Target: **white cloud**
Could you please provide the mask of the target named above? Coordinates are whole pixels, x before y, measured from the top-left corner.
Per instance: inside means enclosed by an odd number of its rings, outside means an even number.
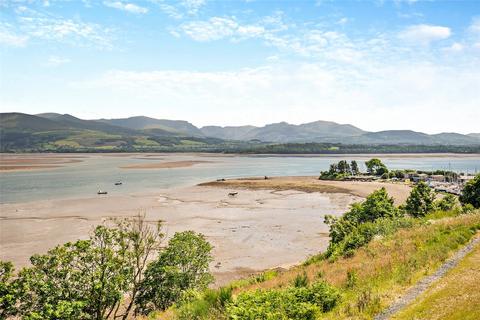
[[[81,88],[104,95],[104,102],[100,98],[99,105],[115,96],[115,105],[127,107],[134,104],[147,114],[173,118],[194,119],[198,125],[217,124],[227,125],[254,124],[258,125],[287,120],[293,123],[299,123],[322,119],[354,124],[369,130],[396,129],[408,128],[431,132],[472,130],[477,126],[479,93],[476,83],[480,83],[480,66],[476,64],[465,67],[449,67],[433,65],[429,62],[415,62],[407,61],[391,65],[387,63],[366,66],[360,69],[347,64],[340,66],[319,63],[273,64],[267,67],[243,69],[235,72],[197,72],[170,70],[143,72],[123,70],[113,70],[85,83],[76,84],[76,90]],[[462,127],[450,120],[452,107],[462,105]],[[174,104],[175,108],[163,109],[159,115],[158,108],[150,106],[159,104],[167,106]],[[408,119],[407,123],[400,119]]]
[[[188,13],[191,14],[197,14],[200,8],[206,4],[206,0],[184,0],[180,2],[187,10]]]
[[[337,24],[342,25],[344,25],[348,23],[349,21],[349,19],[345,17],[340,19],[337,21]]]
[[[12,31],[13,27],[10,25],[5,23],[1,23],[0,26],[0,44],[7,45],[5,46],[20,47],[24,47],[26,44],[28,40],[28,36],[23,35],[19,35]]]
[[[148,12],[148,8],[142,7],[132,3],[128,3],[120,1],[104,1],[104,5],[113,8],[137,14],[144,14]]]
[[[246,38],[258,37],[265,33],[264,27],[259,25],[240,25],[234,18],[214,17],[206,21],[194,21],[186,23],[180,26],[181,31],[188,36],[197,41],[211,41],[218,40],[229,37]]]
[[[474,34],[476,34],[480,35],[480,17],[477,17],[473,19],[471,24],[468,29],[468,31]]]
[[[456,42],[450,46],[445,48],[444,50],[448,52],[454,53],[458,53],[463,51],[465,48],[465,46],[463,44]]]
[[[50,56],[47,61],[45,65],[51,67],[57,67],[68,63],[72,61],[68,58],[56,56]]]
[[[429,25],[423,24],[409,26],[405,29],[399,34],[399,38],[413,44],[428,45],[435,41],[446,39],[450,37],[452,33],[449,27]]]
[[[112,42],[112,30],[95,23],[84,22],[78,18],[76,19],[67,19],[25,8],[25,9],[18,13],[16,28],[18,34],[22,34],[22,37],[27,37],[32,41],[37,39],[67,43],[76,46],[94,46],[103,49],[109,49],[113,47]]]

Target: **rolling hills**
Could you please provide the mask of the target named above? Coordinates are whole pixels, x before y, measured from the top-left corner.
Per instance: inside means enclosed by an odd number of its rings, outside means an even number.
[[[352,147],[347,150],[359,152],[372,151],[383,152],[399,150],[406,152],[418,152],[418,146],[434,146],[431,152],[449,151],[448,146],[471,146],[480,147],[480,134],[473,133],[468,135],[453,133],[428,134],[409,130],[391,130],[376,132],[365,131],[352,125],[325,121],[318,121],[297,125],[284,122],[269,124],[262,127],[248,126],[207,126],[199,128],[187,121],[158,119],[141,116],[119,119],[84,120],[68,114],[44,113],[33,115],[21,113],[0,113],[0,150],[4,152],[33,151],[192,151],[268,153],[288,152],[295,149],[294,153],[316,153],[325,150],[331,153],[339,149],[339,145]],[[379,147],[385,145],[397,147],[388,149]],[[355,146],[369,146],[361,149]],[[413,146],[414,148],[405,148],[401,146]],[[343,153],[348,151],[343,147]]]

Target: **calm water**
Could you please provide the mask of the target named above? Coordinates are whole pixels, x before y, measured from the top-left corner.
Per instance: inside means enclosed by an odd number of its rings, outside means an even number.
[[[362,167],[364,161],[370,159],[369,155],[318,156],[308,157],[250,156],[236,156],[228,157],[185,155],[158,155],[158,159],[145,159],[138,155],[132,155],[128,157],[119,157],[92,155],[80,162],[53,170],[0,173],[0,203],[8,203],[50,199],[88,197],[95,196],[98,189],[107,190],[110,195],[158,190],[164,188],[187,186],[220,178],[228,178],[252,176],[299,175],[317,175],[319,171],[328,169],[330,163],[344,159],[349,160],[357,160]],[[390,169],[421,169],[425,170],[444,169],[449,169],[460,172],[480,172],[480,155],[463,157],[458,155],[438,157],[434,156],[425,156],[419,157],[395,155],[396,156],[379,156]],[[213,163],[205,163],[186,168],[162,169],[121,169],[120,166],[139,163],[148,163],[160,159],[164,161],[195,160],[214,161]],[[112,185],[119,180],[123,182],[122,186]]]

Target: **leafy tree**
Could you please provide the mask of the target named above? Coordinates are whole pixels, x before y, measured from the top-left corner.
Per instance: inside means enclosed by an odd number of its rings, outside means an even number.
[[[148,266],[143,280],[140,286],[138,295],[136,301],[139,313],[147,314],[153,310],[158,309],[164,310],[180,298],[185,291],[189,289],[202,289],[206,288],[208,284],[212,282],[213,278],[209,272],[209,264],[212,260],[211,252],[212,246],[207,242],[202,234],[196,234],[192,231],[187,231],[176,233],[170,241],[164,251],[160,253],[159,257]]]
[[[469,204],[473,206],[475,208],[480,208],[480,174],[478,174],[475,178],[467,183],[464,187],[462,191],[462,195],[459,198],[460,202],[464,205]]]
[[[127,319],[131,312],[135,298],[143,278],[143,274],[149,258],[153,253],[157,253],[163,236],[160,231],[161,225],[154,227],[146,223],[144,217],[140,216],[116,221],[113,227],[101,226],[96,227],[88,240],[83,240],[58,246],[43,255],[34,255],[31,259],[32,267],[24,268],[18,275],[16,282],[21,297],[18,307],[19,314],[26,319],[102,319],[115,318]]]
[[[410,214],[415,217],[422,217],[424,216],[434,209],[434,204],[435,194],[427,184],[421,181],[413,188],[406,202],[405,206],[405,210]]]
[[[13,272],[14,270],[12,262],[5,262],[0,260],[0,319],[5,319],[9,316],[16,315],[17,311],[15,306],[18,298],[18,294],[13,279]]]
[[[360,173],[358,165],[356,161],[354,160],[352,160],[350,165],[351,169],[352,175],[358,175]]]
[[[381,218],[392,218],[401,216],[401,212],[395,207],[393,197],[390,198],[385,188],[380,189],[375,191],[368,196],[364,202],[360,203],[356,203],[351,206],[351,209],[340,218],[336,218],[327,214],[325,217],[325,223],[330,226],[330,231],[331,243],[335,244],[341,241],[359,225],[363,223],[374,221]]]
[[[435,201],[434,206],[436,209],[446,211],[452,210],[457,204],[457,197],[451,194],[447,194],[441,199],[437,201]]]
[[[388,173],[388,170],[386,166],[382,163],[380,159],[374,158],[368,161],[364,162],[367,168],[367,172],[371,175],[381,176],[385,173]]]
[[[338,172],[343,174],[350,173],[350,166],[347,161],[343,160],[342,160],[338,162]]]

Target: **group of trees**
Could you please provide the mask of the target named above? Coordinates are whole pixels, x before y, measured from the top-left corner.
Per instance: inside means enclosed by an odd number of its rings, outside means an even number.
[[[342,160],[337,163],[332,163],[330,166],[328,171],[322,171],[319,178],[327,180],[330,179],[334,180],[343,178],[350,175],[356,175],[360,174],[360,171],[357,162],[354,160],[349,163],[345,160]]]
[[[356,176],[361,174],[359,167],[356,161],[352,160],[350,163],[345,160],[342,160],[337,163],[332,163],[330,166],[328,171],[322,171],[320,174],[319,179],[324,180],[341,180],[350,175]],[[370,175],[381,176],[388,173],[387,167],[383,164],[381,160],[376,158],[374,158],[364,162],[367,169],[367,173]]]
[[[35,255],[31,257],[31,266],[24,268],[15,275],[12,263],[0,261],[0,318],[5,319],[12,316],[28,319],[126,319],[133,314],[145,314],[154,309],[165,309],[177,300],[184,291],[193,288],[203,289],[213,280],[209,272],[209,264],[212,260],[211,251],[212,247],[205,239],[203,235],[188,231],[176,233],[166,246],[162,246],[165,237],[161,230],[161,224],[152,225],[145,220],[144,215],[113,222],[109,225],[97,226],[87,240],[80,240],[55,247],[43,255]]]
[[[353,204],[350,210],[341,217],[336,217],[329,215],[325,215],[325,222],[330,228],[330,242],[325,257],[335,257],[342,254],[347,254],[353,250],[367,243],[376,235],[392,232],[398,228],[412,223],[410,217],[421,218],[436,210],[449,211],[462,204],[462,212],[467,212],[474,208],[480,208],[480,174],[464,186],[463,195],[458,198],[450,193],[436,200],[436,193],[425,183],[421,182],[414,186],[404,206],[395,207],[393,198],[389,196],[385,188],[379,189],[368,196],[364,202]]]

